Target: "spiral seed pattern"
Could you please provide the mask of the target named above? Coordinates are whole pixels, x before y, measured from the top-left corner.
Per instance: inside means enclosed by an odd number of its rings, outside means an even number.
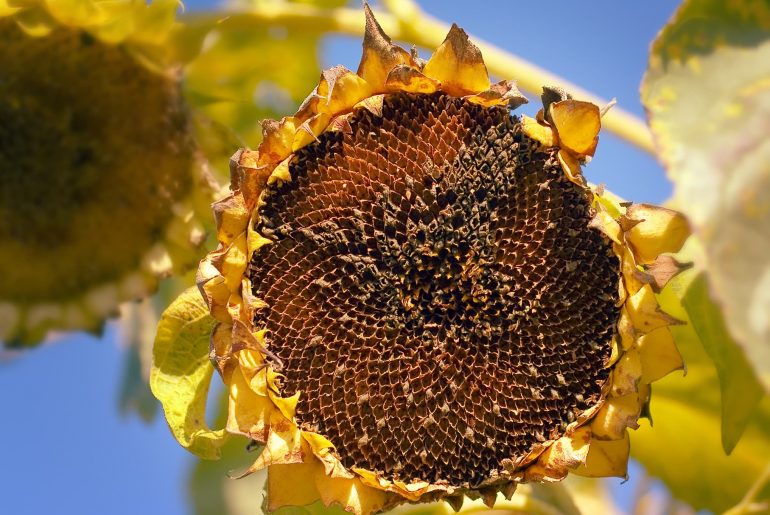
[[[560,437],[578,414],[600,402],[617,317],[619,265],[608,240],[588,224],[593,214],[585,190],[566,179],[553,149],[544,149],[523,134],[519,122],[507,109],[482,107],[441,94],[421,95],[398,94],[386,97],[381,117],[360,109],[350,118],[351,132],[326,132],[317,142],[298,151],[290,167],[292,181],[266,189],[256,229],[274,242],[253,253],[248,272],[255,294],[268,305],[257,313],[255,323],[268,329],[268,347],[281,361],[285,396],[301,391],[296,416],[301,428],[327,436],[344,465],[376,471],[391,479],[423,480],[473,488],[502,470],[502,462],[524,457],[536,444]]]

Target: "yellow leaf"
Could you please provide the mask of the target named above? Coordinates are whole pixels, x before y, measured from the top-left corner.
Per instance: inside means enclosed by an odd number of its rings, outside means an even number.
[[[211,430],[205,422],[205,408],[210,382],[214,369],[209,360],[209,337],[215,322],[197,288],[193,287],[183,292],[167,309],[161,317],[153,349],[153,364],[150,377],[150,388],[161,403],[168,423],[172,432],[181,445],[202,458],[217,459],[226,437],[224,430]]]

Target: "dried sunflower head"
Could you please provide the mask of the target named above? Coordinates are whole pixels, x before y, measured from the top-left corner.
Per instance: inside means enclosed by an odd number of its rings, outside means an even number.
[[[465,495],[493,503],[498,491],[510,496],[519,482],[561,480],[570,471],[589,476],[625,476],[629,448],[628,427],[634,428],[649,399],[650,383],[682,365],[668,327],[674,320],[660,311],[653,292],[677,266],[659,254],[678,250],[688,232],[678,213],[648,205],[617,205],[584,184],[579,165],[594,153],[600,126],[600,109],[550,88],[544,92],[544,108],[535,119],[513,117],[509,111],[525,101],[510,80],[491,85],[480,52],[456,25],[427,63],[391,43],[368,10],[363,57],[357,74],[340,67],[323,72],[318,86],[294,116],[264,124],[264,140],[257,151],[242,150],[233,157],[232,194],[215,205],[220,247],[202,262],[197,282],[217,323],[212,336],[212,358],[229,390],[228,432],[243,435],[265,446],[249,472],[268,467],[267,509],[322,501],[358,513],[376,512],[400,503],[445,499],[457,507]]]
[[[105,317],[115,314],[119,302],[142,297],[154,289],[158,277],[194,264],[199,256],[196,248],[203,240],[203,230],[194,215],[194,207],[207,205],[211,190],[193,137],[190,113],[182,98],[178,73],[163,62],[164,42],[178,6],[176,1],[155,2],[37,1],[19,3],[1,0],[0,5],[0,220],[0,263],[5,271],[0,286],[0,340],[12,345],[36,343],[51,329],[99,329]]]

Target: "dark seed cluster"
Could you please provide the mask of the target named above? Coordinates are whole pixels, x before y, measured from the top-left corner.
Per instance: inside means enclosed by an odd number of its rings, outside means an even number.
[[[256,229],[275,242],[254,253],[248,270],[254,293],[269,305],[257,314],[256,325],[269,329],[269,348],[283,362],[283,393],[301,392],[296,416],[302,428],[329,437],[344,465],[378,471],[390,479],[419,479],[472,488],[502,469],[502,461],[525,456],[537,443],[560,437],[574,417],[600,400],[615,322],[619,264],[608,241],[588,224],[592,213],[585,191],[566,179],[552,150],[544,150],[522,133],[519,121],[504,108],[485,108],[440,94],[418,96],[401,94],[386,97],[381,118],[361,109],[351,119],[352,133],[329,132],[298,152],[290,168],[292,181],[267,189]]]

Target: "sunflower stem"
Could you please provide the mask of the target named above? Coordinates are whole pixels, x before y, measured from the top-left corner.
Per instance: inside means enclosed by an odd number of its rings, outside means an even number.
[[[364,27],[363,10],[347,8],[320,8],[309,5],[276,3],[261,5],[247,12],[219,13],[192,13],[181,17],[187,25],[199,28],[206,25],[236,28],[245,28],[267,24],[284,26],[317,32],[332,32],[354,36],[362,36]],[[539,96],[543,85],[557,84],[567,90],[576,98],[589,101],[600,106],[605,106],[608,101],[524,59],[473,36],[474,43],[480,48],[490,73],[499,77],[514,77],[521,88]],[[390,13],[377,13],[377,17],[385,32],[395,39],[410,42],[421,47],[434,49],[442,43],[449,29],[449,25],[427,14],[412,0],[383,0]],[[615,107],[606,113],[601,122],[606,129],[627,142],[653,155],[655,151],[651,135],[644,121],[619,107]]]
[[[735,506],[724,513],[724,515],[745,515],[759,513],[766,513],[770,508],[770,501],[757,501],[756,498],[770,482],[770,463],[747,492],[742,500]]]

